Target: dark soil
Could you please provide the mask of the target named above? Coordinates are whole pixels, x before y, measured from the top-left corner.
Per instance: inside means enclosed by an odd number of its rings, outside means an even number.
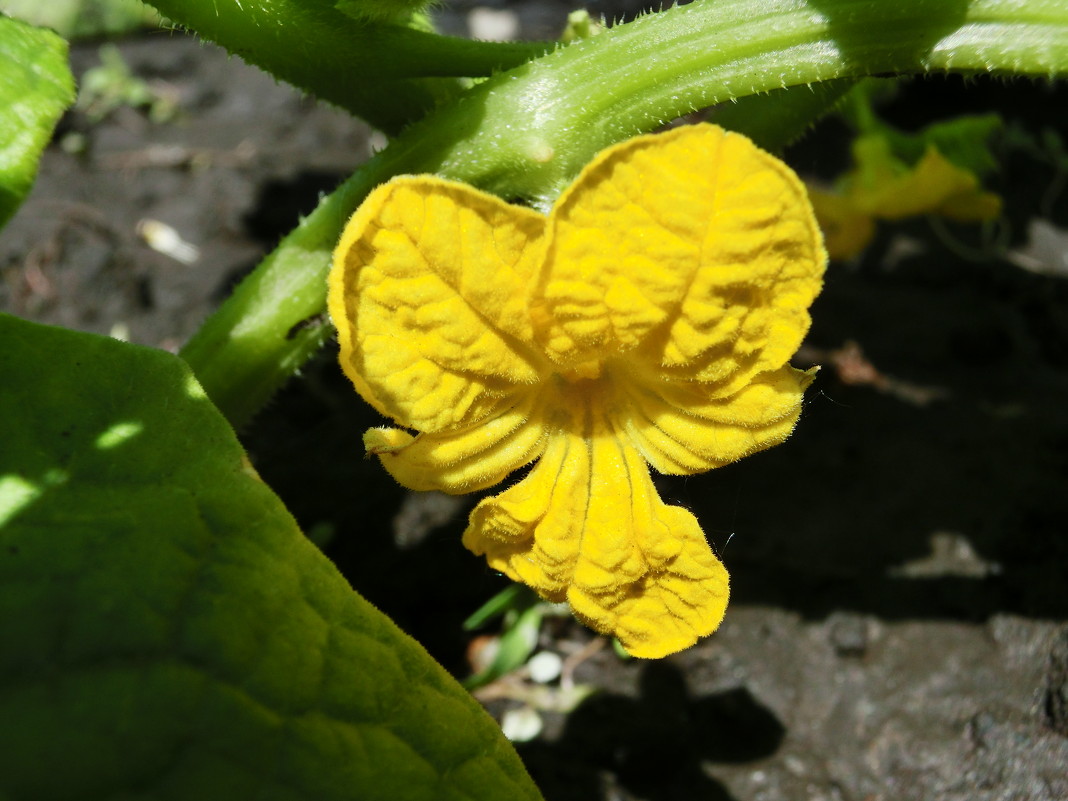
[[[544,732],[519,748],[547,799],[982,800],[1068,799],[1068,238],[1064,179],[1041,155],[1005,149],[995,187],[1006,196],[1010,229],[1005,247],[984,246],[976,228],[935,230],[925,221],[888,228],[859,263],[832,265],[801,360],[824,365],[795,435],[783,446],[710,474],[660,482],[665,498],[693,509],[732,573],[734,598],[721,631],[683,654],[658,662],[622,661],[604,647],[576,666],[573,680],[599,690],[569,714],[543,710]],[[369,153],[370,131],[218,51],[177,35],[153,33],[120,45],[135,73],[172,91],[181,108],[176,120],[158,124],[128,108],[95,125],[74,113],[63,122],[56,142],[84,135],[80,154],[51,146],[31,197],[0,239],[0,308],[25,317],[176,350],[239,277]],[[360,433],[379,422],[340,376],[329,346],[242,435],[258,469],[358,589],[461,677],[468,671],[461,620],[506,583],[460,546],[464,512],[475,500],[408,495],[362,454]],[[1035,137],[1057,125],[1067,94],[1042,84],[945,81],[921,82],[904,91],[886,112],[906,128],[964,110],[999,110]],[[790,152],[802,172],[826,175],[841,167],[846,140],[841,125],[829,121]],[[136,230],[141,219],[161,220],[200,250],[197,261],[185,265],[148,247]],[[594,640],[591,633],[567,619],[552,619],[542,632],[542,647],[567,656]],[[550,36],[562,22],[564,5],[529,3],[518,7],[524,35]],[[72,57],[78,72],[97,62],[95,46],[77,46]],[[445,19],[448,30],[464,32],[463,10]],[[497,713],[518,703],[494,702]]]

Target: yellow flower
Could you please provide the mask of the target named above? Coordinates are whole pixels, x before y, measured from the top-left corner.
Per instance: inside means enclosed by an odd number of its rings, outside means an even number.
[[[820,288],[826,255],[803,186],[786,166],[739,135],[703,124],[631,139],[596,156],[546,216],[461,185],[426,176],[400,177],[374,190],[350,221],[336,250],[328,306],[339,331],[341,365],[366,401],[408,430],[377,428],[366,432],[365,444],[401,484],[414,489],[464,493],[491,487],[522,466],[537,461],[525,478],[475,506],[462,542],[493,567],[555,602],[567,601],[578,617],[599,632],[614,634],[633,656],[658,657],[684,649],[719,626],[728,600],[728,577],[691,512],[662,503],[648,473],[692,474],[722,465],[782,441],[791,433],[810,374],[786,366],[809,326],[808,307]]]
[[[811,188],[810,196],[818,219],[826,237],[827,250],[832,258],[850,258],[860,253],[874,236],[875,219],[893,220],[928,214],[941,216],[960,222],[975,222],[995,219],[1000,213],[1002,203],[997,195],[982,190],[974,174],[951,163],[931,144],[923,156],[913,167],[908,167],[892,155],[889,142],[880,135],[859,137],[854,144],[854,157],[858,167],[843,179],[841,192],[831,193]]]

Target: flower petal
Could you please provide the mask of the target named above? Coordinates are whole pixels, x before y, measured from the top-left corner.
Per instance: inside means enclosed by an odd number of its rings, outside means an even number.
[[[573,437],[551,436],[542,457],[527,476],[500,494],[483,500],[472,511],[469,524],[463,536],[463,545],[477,555],[485,554],[490,567],[528,585],[542,596],[554,602],[564,601],[578,555],[580,537],[573,534],[572,525],[584,502],[584,487],[588,481],[589,464],[581,457],[585,449]]]
[[[535,296],[536,314],[544,321],[540,336],[551,358],[568,366],[599,356],[635,351],[644,362],[669,376],[718,383],[721,394],[730,396],[758,373],[781,367],[798,346],[809,325],[808,306],[820,289],[825,260],[820,234],[801,182],[784,164],[743,137],[710,125],[695,125],[630,140],[600,154],[561,197],[550,216],[550,239],[546,263]]]
[[[514,407],[502,411],[491,419],[483,420],[464,430],[414,436],[402,430],[389,428],[372,428],[364,434],[364,443],[368,453],[377,455],[388,472],[403,486],[419,491],[436,490],[454,494],[466,493],[484,489],[500,482],[510,473],[536,459],[545,447],[542,423],[536,418],[537,394],[528,389]]]
[[[725,465],[784,441],[792,431],[800,414],[803,391],[814,378],[816,370],[802,371],[787,366],[778,370],[759,375],[749,385],[728,398],[719,398],[704,384],[619,382],[621,400],[616,411],[617,425],[626,431],[642,455],[655,470],[669,474],[693,474]]]
[[[527,584],[548,600],[569,601],[576,615],[595,630],[617,636],[630,654],[651,659],[679,651],[716,629],[726,609],[729,587],[727,572],[710,549],[695,518],[686,510],[662,504],[639,454],[602,426],[593,437],[562,433],[551,436],[545,454],[527,477],[498,496],[484,499],[473,512],[463,543],[476,554],[485,554],[491,567]]]
[[[510,395],[538,380],[542,358],[532,349],[533,333],[527,309],[528,290],[543,257],[543,216],[462,185],[423,176],[397,178],[373,191],[348,224],[334,255],[334,266],[329,279],[329,309],[339,333],[341,365],[365,400],[402,425],[429,433],[465,427],[514,403]]]

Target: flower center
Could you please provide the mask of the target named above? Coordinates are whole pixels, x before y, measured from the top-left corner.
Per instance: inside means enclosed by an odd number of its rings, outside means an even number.
[[[547,408],[549,418],[558,429],[585,438],[609,434],[614,427],[608,423],[608,417],[614,405],[613,401],[616,390],[614,384],[619,378],[603,360],[594,359],[566,369],[560,369],[553,374],[551,395]]]
[[[566,381],[570,383],[577,383],[587,380],[600,378],[604,369],[604,365],[602,359],[590,359],[567,369],[558,371],[557,374]]]

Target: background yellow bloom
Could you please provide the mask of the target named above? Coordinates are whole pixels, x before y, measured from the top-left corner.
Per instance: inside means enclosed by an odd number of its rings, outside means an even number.
[[[711,469],[782,441],[793,429],[810,376],[786,365],[810,325],[807,308],[820,289],[826,254],[802,184],[785,165],[738,135],[704,124],[631,139],[600,154],[561,196],[547,217],[461,185],[426,176],[397,178],[373,192],[345,229],[330,278],[330,310],[339,332],[342,366],[367,402],[408,430],[372,429],[364,441],[396,479],[410,488],[465,492],[492,486],[523,465],[539,460],[524,479],[474,508],[463,544],[549,600],[568,601],[578,616],[599,631],[614,634],[635,656],[658,657],[685,648],[717,627],[727,605],[728,577],[690,512],[661,502],[647,468],[680,475]]]
[[[935,215],[961,222],[989,221],[997,218],[1001,211],[1001,200],[996,194],[983,190],[975,174],[948,161],[934,145],[929,145],[920,160],[909,168],[891,153],[890,144],[883,136],[871,135],[857,138],[853,150],[857,167],[844,178],[839,192],[831,193],[813,189],[810,194],[818,219],[826,237],[827,250],[832,258],[846,259],[858,255],[870,242],[875,234],[875,219],[897,220],[920,215]]]

